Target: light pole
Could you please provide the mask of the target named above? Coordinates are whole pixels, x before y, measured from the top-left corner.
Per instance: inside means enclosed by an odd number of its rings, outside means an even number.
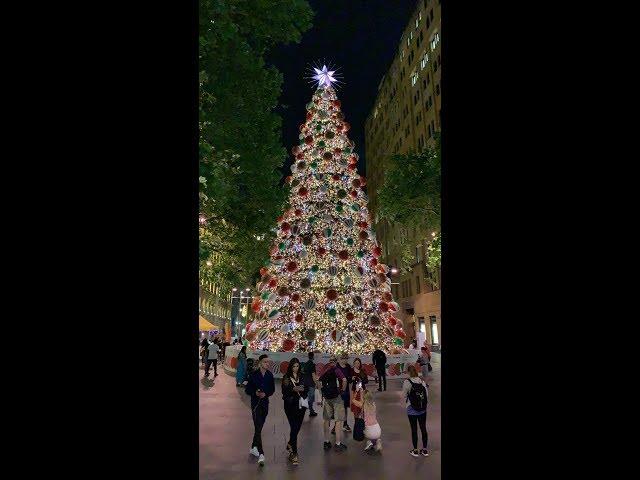
[[[241,338],[242,315],[242,311],[241,310],[243,302],[243,299],[246,300],[245,304],[248,305],[253,297],[249,294],[250,290],[248,287],[243,290],[233,286],[232,291],[232,298],[231,296],[232,304],[234,299],[239,299],[238,306],[238,313],[236,318],[240,316],[240,324],[236,320],[235,325],[232,325],[232,332],[235,328],[236,337]],[[239,296],[234,296],[234,295],[239,289]],[[247,292],[245,296],[243,296],[243,292]],[[247,315],[248,318],[248,312]]]

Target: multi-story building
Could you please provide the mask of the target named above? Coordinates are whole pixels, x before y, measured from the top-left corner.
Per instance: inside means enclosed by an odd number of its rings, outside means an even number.
[[[376,235],[383,249],[383,259],[388,265],[397,266],[399,252],[394,247],[398,238],[408,238],[415,246],[415,262],[410,271],[401,270],[393,281],[393,293],[401,307],[401,316],[409,339],[417,337],[418,332],[424,332],[425,339],[433,345],[440,345],[440,290],[428,281],[429,275],[425,263],[425,256],[429,238],[418,238],[416,231],[403,231],[401,227],[377,219],[377,189],[383,185],[387,161],[390,155],[422,150],[425,146],[434,143],[436,132],[440,130],[441,89],[440,12],[440,0],[418,0],[414,11],[401,37],[396,54],[389,69],[380,81],[376,101],[365,123],[365,149],[369,205],[375,224]]]
[[[217,327],[220,331],[230,329],[231,307],[230,298],[221,297],[219,285],[208,282],[201,282],[199,289],[199,311],[200,315],[212,324]]]

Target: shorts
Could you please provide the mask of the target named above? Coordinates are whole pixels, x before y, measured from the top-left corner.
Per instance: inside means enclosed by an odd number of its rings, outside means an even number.
[[[376,440],[380,438],[381,436],[381,429],[378,423],[369,426],[365,426],[364,433],[365,437],[369,440]]]
[[[328,420],[335,419],[335,421],[345,421],[345,411],[344,404],[342,399],[339,395],[338,397],[331,399],[323,398],[323,419]]]

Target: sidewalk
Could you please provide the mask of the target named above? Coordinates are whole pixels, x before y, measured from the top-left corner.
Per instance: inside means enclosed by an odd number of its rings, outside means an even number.
[[[276,391],[270,399],[269,413],[262,434],[266,463],[262,468],[257,465],[257,459],[249,454],[253,431],[249,405],[250,400],[242,388],[235,388],[235,378],[224,373],[222,368],[218,368],[219,376],[214,379],[201,379],[199,400],[200,408],[200,480],[229,480],[237,478],[249,479],[280,480],[284,478],[317,479],[336,479],[343,476],[356,480],[419,478],[440,479],[440,353],[432,354],[433,370],[429,377],[429,402],[427,420],[430,457],[410,457],[411,441],[410,428],[401,394],[402,380],[389,380],[387,392],[377,392],[376,386],[372,388],[377,403],[378,419],[382,429],[383,450],[381,454],[364,453],[365,442],[356,442],[346,431],[342,438],[348,448],[345,452],[323,451],[322,407],[317,405],[318,417],[312,418],[306,415],[298,438],[299,466],[295,468],[288,463],[285,447],[289,432],[289,426],[284,414],[280,389],[280,381],[276,379]],[[349,412],[349,424],[353,429],[353,416]],[[418,432],[418,443],[421,448],[421,438]]]

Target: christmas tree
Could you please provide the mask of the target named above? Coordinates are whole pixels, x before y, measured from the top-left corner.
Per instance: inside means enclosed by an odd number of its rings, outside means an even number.
[[[341,104],[332,85],[335,79],[325,67],[317,72],[318,87],[307,107],[306,122],[300,126],[300,145],[293,148],[294,163],[287,181],[291,187],[289,207],[278,220],[278,237],[271,251],[270,264],[260,270],[259,294],[251,305],[256,319],[247,325],[245,337],[252,349],[268,348],[273,351],[303,351],[318,350],[331,353],[370,354],[378,348],[388,353],[403,353],[405,335],[401,322],[393,315],[399,308],[392,298],[388,266],[378,260],[382,252],[375,239],[364,190],[367,181],[356,172],[358,156],[354,151],[354,143],[346,136],[350,127],[341,111]]]

